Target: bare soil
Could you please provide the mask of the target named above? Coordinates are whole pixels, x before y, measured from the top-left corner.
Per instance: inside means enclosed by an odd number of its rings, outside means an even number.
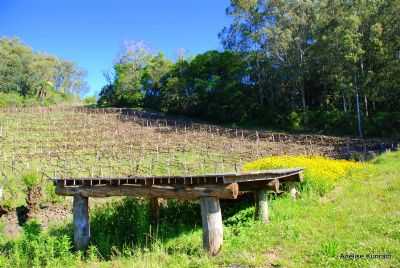
[[[52,204],[45,207],[37,209],[32,216],[32,218],[36,219],[41,225],[44,230],[58,223],[65,222],[70,222],[72,217],[71,209],[68,205],[64,204]],[[21,215],[18,214],[17,210],[12,210],[0,218],[4,225],[3,231],[4,235],[8,238],[16,238],[21,232],[22,228]]]

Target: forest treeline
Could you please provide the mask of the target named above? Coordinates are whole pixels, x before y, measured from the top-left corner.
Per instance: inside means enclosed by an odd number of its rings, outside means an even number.
[[[123,107],[141,107],[169,113],[188,115],[222,123],[246,123],[293,130],[307,130],[365,136],[381,136],[400,135],[400,0],[347,1],[327,0],[313,1],[307,0],[295,1],[232,0],[225,13],[233,19],[231,25],[221,30],[219,36],[224,47],[224,51],[210,51],[191,57],[186,57],[182,54],[176,62],[172,62],[160,53],[152,53],[142,42],[128,42],[115,62],[113,73],[107,75],[109,83],[100,92],[99,104]]]
[[[87,89],[85,79],[86,73],[72,62],[47,54],[35,52],[29,47],[21,42],[17,39],[4,37],[0,39],[0,107],[11,106],[49,105],[72,100],[83,91]]]

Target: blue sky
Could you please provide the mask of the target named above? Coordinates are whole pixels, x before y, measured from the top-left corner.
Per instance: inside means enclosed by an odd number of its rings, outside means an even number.
[[[230,20],[225,14],[225,9],[229,4],[229,0],[155,0],[151,1],[117,0],[0,0],[0,36],[17,37],[37,51],[50,53],[75,62],[88,71],[88,80],[92,94],[97,93],[105,83],[101,72],[112,69],[112,63],[124,40],[142,40],[156,51],[162,51],[171,59],[175,59],[179,48],[184,48],[188,54],[192,55],[212,49],[222,49],[221,45],[217,35],[222,28],[229,25]]]

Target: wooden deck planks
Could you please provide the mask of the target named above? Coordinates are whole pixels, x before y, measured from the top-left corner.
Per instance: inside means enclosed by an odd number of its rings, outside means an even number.
[[[301,179],[301,174],[303,170],[300,168],[293,168],[295,169],[290,169],[268,170],[255,172],[241,173],[230,173],[212,174],[183,176],[139,176],[117,177],[93,177],[71,178],[55,178],[54,181],[58,184],[60,183],[65,186],[83,186],[106,185],[118,186],[121,185],[135,185],[139,184],[144,185],[176,185],[181,184],[185,185],[224,184],[268,180],[272,180],[277,178],[287,180],[292,180]]]

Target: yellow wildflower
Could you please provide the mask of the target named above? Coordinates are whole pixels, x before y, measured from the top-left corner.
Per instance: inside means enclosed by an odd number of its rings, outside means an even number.
[[[346,177],[351,171],[363,168],[365,164],[353,161],[345,160],[336,160],[318,156],[273,156],[264,158],[245,164],[244,169],[245,171],[256,170],[260,170],[280,168],[286,168],[297,167],[304,168],[304,177],[305,181],[314,185],[322,186],[323,188],[334,185],[337,181]]]

